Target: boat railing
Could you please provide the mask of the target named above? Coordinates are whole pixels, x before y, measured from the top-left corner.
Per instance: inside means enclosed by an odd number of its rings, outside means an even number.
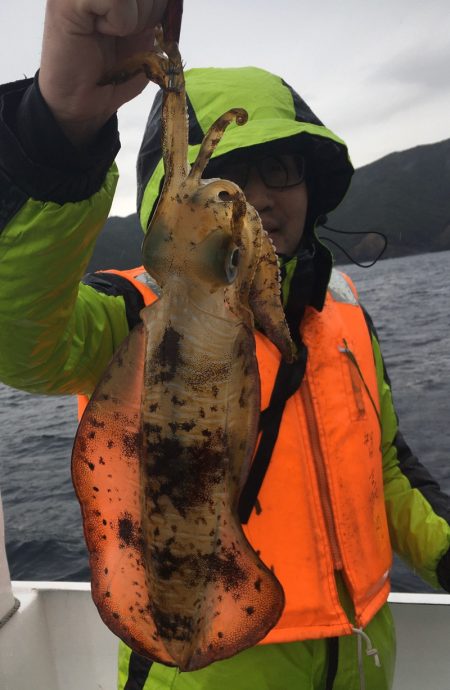
[[[0,630],[14,614],[20,605],[19,600],[15,598],[12,589],[10,574],[6,553],[5,542],[5,537],[4,522],[1,495],[0,493]]]

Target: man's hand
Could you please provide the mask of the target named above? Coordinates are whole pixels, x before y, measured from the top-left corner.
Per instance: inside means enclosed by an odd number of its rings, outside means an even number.
[[[142,74],[121,85],[98,86],[98,82],[105,73],[113,69],[135,53],[152,50],[154,41],[153,29],[161,20],[168,0],[47,0],[46,14],[39,80],[41,93],[68,138],[76,145],[88,144],[101,128],[121,105],[131,100],[141,92],[148,82]]]

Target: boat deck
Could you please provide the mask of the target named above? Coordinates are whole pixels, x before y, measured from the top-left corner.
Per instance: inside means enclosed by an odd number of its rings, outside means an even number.
[[[12,582],[13,594],[20,602],[20,608],[0,630],[0,690],[116,690],[116,668],[117,640],[102,622],[91,599],[89,583]],[[397,626],[398,648],[398,663],[394,690],[450,690],[450,595],[394,594],[389,598]]]

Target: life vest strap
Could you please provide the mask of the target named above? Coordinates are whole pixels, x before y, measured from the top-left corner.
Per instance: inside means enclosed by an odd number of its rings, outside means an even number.
[[[129,279],[119,274],[108,271],[87,274],[82,278],[82,282],[91,287],[104,294],[117,297],[119,296],[123,298],[125,303],[126,315],[130,331],[140,322],[140,312],[145,306],[144,298]]]
[[[339,654],[339,637],[332,637],[326,639],[327,645],[327,677],[326,681],[325,690],[332,690],[337,673],[338,668]]]
[[[153,662],[153,661],[144,657],[133,651],[132,651],[129,662],[128,677],[124,690],[144,690],[145,685],[149,675]]]
[[[242,524],[247,524],[251,514],[268,468],[274,447],[277,440],[283,413],[287,400],[299,389],[305,373],[307,358],[307,348],[302,341],[299,346],[298,358],[290,364],[281,359],[268,407],[261,412],[260,423],[261,438],[247,479],[240,496],[238,512]]]

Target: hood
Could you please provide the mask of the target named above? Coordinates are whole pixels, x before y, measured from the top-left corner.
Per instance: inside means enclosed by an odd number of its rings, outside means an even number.
[[[245,126],[230,125],[213,154],[212,159],[251,147],[269,147],[284,152],[300,152],[306,159],[309,205],[306,232],[310,236],[321,274],[327,283],[332,261],[330,252],[318,241],[314,231],[315,220],[322,214],[328,213],[340,203],[348,189],[353,171],[345,143],[322,123],[305,102],[282,78],[255,67],[238,68],[195,68],[185,72],[187,103],[189,122],[189,161],[195,160],[203,137],[214,121],[229,109],[238,107],[247,109],[249,120]],[[155,98],[148,120],[137,163],[138,211],[142,228],[146,229],[161,190],[164,173],[161,149],[161,119],[162,91]],[[318,304],[323,300],[320,296],[314,301]]]

